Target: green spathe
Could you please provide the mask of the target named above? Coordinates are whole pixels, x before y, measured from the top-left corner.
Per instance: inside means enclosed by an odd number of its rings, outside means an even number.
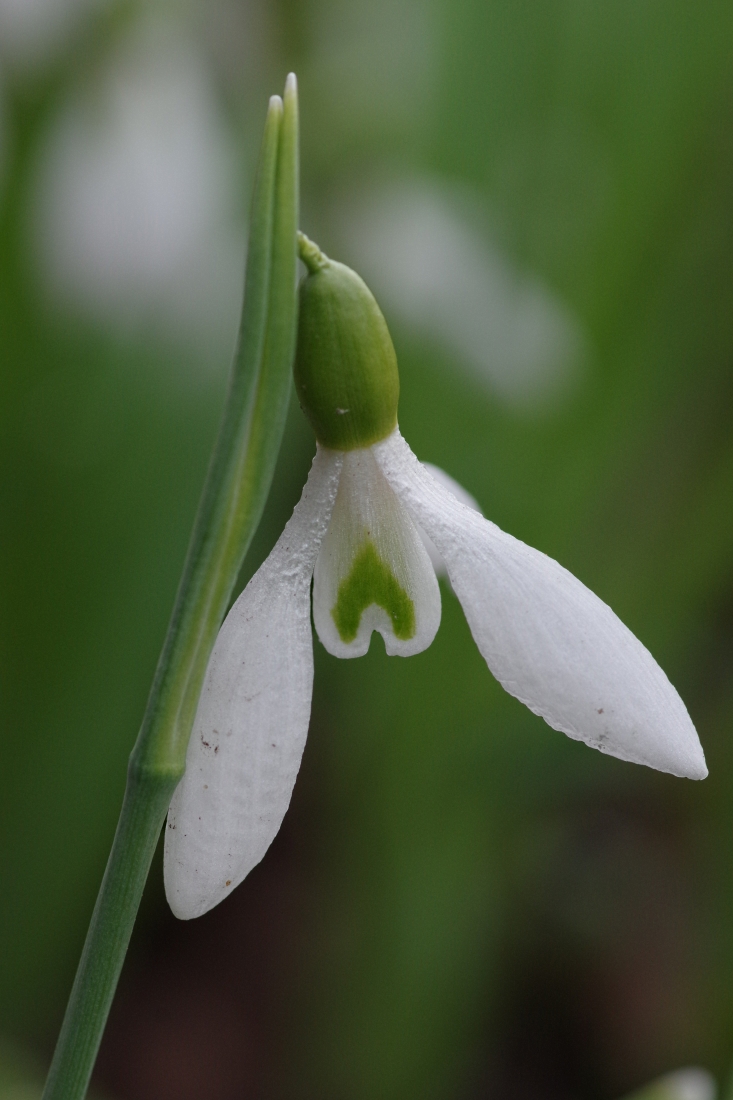
[[[337,601],[332,611],[332,615],[342,641],[349,643],[355,639],[364,610],[374,603],[385,610],[390,617],[395,637],[407,641],[415,635],[416,621],[414,603],[397,580],[388,565],[380,558],[373,542],[368,540],[355,557],[349,574],[339,585]]]
[[[345,265],[329,259],[303,235],[299,234],[300,256],[310,271],[300,284],[298,333],[294,375],[300,403],[322,445],[338,450],[349,450],[370,446],[391,434],[397,424],[399,378],[395,353],[385,320],[373,296],[361,278]]]

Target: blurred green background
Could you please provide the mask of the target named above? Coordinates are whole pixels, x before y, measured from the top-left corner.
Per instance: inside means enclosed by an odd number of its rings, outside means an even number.
[[[417,453],[460,479],[497,524],[560,560],[611,605],[656,656],[686,701],[706,751],[711,777],[698,785],[603,757],[551,730],[498,687],[478,655],[454,596],[443,589],[443,624],[431,649],[410,661],[388,660],[378,636],[363,661],[337,662],[316,643],[316,680],[310,738],[290,812],[266,859],[222,907],[188,925],[168,913],[156,860],[94,1081],[98,1095],[129,1100],[410,1100],[608,1100],[682,1064],[703,1064],[723,1082],[733,1055],[733,21],[731,0],[223,0],[135,4],[101,0],[0,0],[0,776],[0,1065],[48,1062],[117,819],[126,768],[167,622],[220,411],[237,325],[253,168],[268,96],[296,69],[302,98],[303,229],[369,280],[391,325],[402,373],[401,428]],[[269,550],[300,492],[315,441],[294,404],[270,501],[241,583]]]

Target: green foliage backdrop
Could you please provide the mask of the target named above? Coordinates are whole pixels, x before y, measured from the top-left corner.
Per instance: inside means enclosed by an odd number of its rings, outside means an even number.
[[[654,653],[686,701],[706,751],[711,777],[696,785],[602,757],[552,731],[498,688],[477,653],[453,594],[443,589],[443,623],[433,648],[411,661],[388,660],[378,640],[364,661],[336,662],[316,644],[316,686],[309,744],[290,815],[268,858],[221,910],[185,927],[168,916],[156,867],[100,1064],[99,1086],[113,1097],[148,1097],[580,1097],[608,1099],[680,1064],[703,1063],[723,1081],[733,1054],[733,248],[733,8],[720,0],[646,0],[608,4],[593,0],[397,0],[392,4],[314,0],[159,8],[158,42],[185,35],[195,43],[240,156],[231,169],[243,220],[267,96],[294,67],[302,90],[303,228],[333,256],[359,266],[358,239],[338,227],[361,216],[354,195],[382,180],[421,181],[463,197],[470,234],[560,303],[582,335],[583,352],[563,393],[522,406],[461,364],[456,345],[417,324],[374,284],[392,330],[401,370],[400,426],[416,452],[462,481],[494,522],[560,560],[606,600]],[[43,150],[65,104],[94,89],[147,16],[133,5],[108,6],[80,17],[64,39],[32,66],[7,55],[2,66],[3,150],[0,172],[0,720],[0,1027],[10,1042],[48,1059],[116,821],[126,766],[160,648],[219,414],[236,322],[203,349],[149,321],[124,328],[49,292],[38,255],[37,197]],[[267,551],[298,495],[315,445],[298,409],[293,407],[271,499],[242,583]],[[442,279],[461,277],[447,261]]]

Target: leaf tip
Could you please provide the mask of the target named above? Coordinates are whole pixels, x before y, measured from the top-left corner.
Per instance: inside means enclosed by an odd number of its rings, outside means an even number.
[[[286,98],[290,96],[297,96],[297,80],[295,72],[290,72],[287,76],[285,84],[284,97]]]

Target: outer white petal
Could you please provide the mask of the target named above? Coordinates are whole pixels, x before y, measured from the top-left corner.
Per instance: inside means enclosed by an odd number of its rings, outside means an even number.
[[[441,613],[440,592],[432,565],[415,525],[380,471],[370,447],[346,452],[330,525],[316,562],[313,592],[313,616],[319,637],[326,650],[338,657],[357,657],[367,653],[373,629],[382,633],[388,655],[411,656],[430,646],[439,626]],[[343,636],[336,620],[346,594],[362,555],[371,549],[376,556],[373,561],[380,569],[384,568],[410,604],[414,620],[411,635],[399,637],[386,607],[377,601],[369,603],[354,616],[355,637]]]
[[[426,462],[421,463],[444,488],[465,505],[481,515],[482,511],[477,501],[463,486],[438,466]],[[444,562],[434,543],[418,525],[418,530],[429,556],[437,577],[442,578],[447,577],[447,570]]]
[[[605,604],[558,563],[517,540],[462,505],[421,466],[398,431],[373,448],[376,459],[398,496],[430,537],[445,560],[453,587],[461,602],[474,637],[492,672],[507,690],[555,728],[613,756],[690,778],[703,779],[707,773],[702,747],[684,704],[653,657]]]
[[[174,914],[183,920],[199,916],[223,900],[259,862],[276,835],[289,804],[306,739],[309,721],[313,675],[312,637],[309,612],[310,582],[318,550],[328,525],[337,487],[342,455],[319,448],[301,499],[277,544],[233,606],[220,631],[210,659],[188,749],[185,775],[173,796],[166,829],[164,878],[167,897]]]

